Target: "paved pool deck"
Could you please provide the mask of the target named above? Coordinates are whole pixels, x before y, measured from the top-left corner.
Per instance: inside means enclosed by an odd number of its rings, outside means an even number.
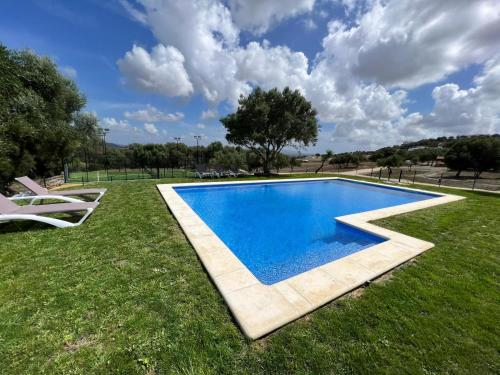
[[[337,217],[334,219],[353,227],[383,237],[386,241],[320,266],[272,285],[266,285],[260,282],[208,226],[177,193],[174,188],[180,186],[247,184],[279,182],[349,179],[334,177],[317,178],[237,181],[204,182],[173,184],[161,184],[157,186],[169,209],[177,220],[211,278],[219,290],[245,335],[252,339],[257,339],[341,296],[378,277],[433,247],[434,244],[371,224],[370,221],[460,200],[465,198],[461,196],[431,192],[418,189],[400,188],[404,190],[436,194],[436,198],[365,212]],[[361,182],[371,185],[388,186],[383,184],[368,182]]]

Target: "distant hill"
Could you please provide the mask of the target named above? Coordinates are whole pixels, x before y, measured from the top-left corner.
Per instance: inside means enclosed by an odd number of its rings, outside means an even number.
[[[457,140],[475,137],[483,137],[487,138],[492,137],[500,137],[500,134],[495,134],[493,135],[473,135],[465,136],[467,135],[452,137],[442,137],[425,139],[417,141],[411,142],[406,142],[400,145],[393,146],[393,148],[406,149],[417,147],[439,147],[448,148],[451,144]]]
[[[112,143],[106,142],[106,146],[109,148],[116,148],[120,149],[129,147],[127,145],[123,145]]]

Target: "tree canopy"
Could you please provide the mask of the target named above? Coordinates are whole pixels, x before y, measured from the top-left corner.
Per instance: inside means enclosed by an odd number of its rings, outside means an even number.
[[[392,168],[398,167],[402,165],[403,163],[403,159],[401,155],[397,154],[393,154],[393,155],[378,160],[377,163],[379,166],[386,167],[389,171],[389,173],[392,173]]]
[[[49,58],[37,56],[32,51],[14,51],[0,45],[0,115],[0,190],[5,190],[6,185],[16,176],[28,174],[28,175],[44,177],[62,169],[62,160],[78,146],[78,138],[72,125],[73,115],[85,105],[85,98],[79,91],[74,82],[60,74],[56,66]]]
[[[476,177],[480,177],[481,173],[487,170],[500,168],[500,139],[497,137],[479,137],[462,139],[455,142],[450,148],[446,154],[444,160],[447,167],[455,171],[458,178],[463,170],[472,169]]]
[[[226,139],[231,143],[248,148],[258,155],[262,163],[264,173],[268,174],[279,153],[286,147],[296,147],[307,146],[316,142],[318,133],[318,125],[316,115],[316,110],[312,107],[311,103],[304,98],[298,90],[293,91],[287,88],[280,92],[277,88],[267,91],[257,88],[247,97],[240,97],[239,106],[236,112],[225,117],[220,120],[227,130]]]

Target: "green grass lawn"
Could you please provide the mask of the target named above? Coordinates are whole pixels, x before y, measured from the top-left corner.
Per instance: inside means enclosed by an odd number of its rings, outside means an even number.
[[[435,247],[408,264],[394,271],[390,277],[332,303],[254,343],[246,339],[235,324],[229,311],[156,189],[156,180],[105,183],[109,189],[95,213],[80,227],[60,230],[31,224],[0,224],[0,374],[58,373],[87,374],[102,373],[177,374],[366,373],[401,374],[468,373],[483,374],[500,372],[499,305],[500,197],[482,193],[459,192],[466,200],[378,221],[380,225],[435,243]],[[425,187],[431,190],[458,193],[452,190]]]

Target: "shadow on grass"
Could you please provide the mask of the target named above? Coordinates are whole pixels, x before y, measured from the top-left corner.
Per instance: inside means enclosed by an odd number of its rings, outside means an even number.
[[[58,228],[54,226],[48,224],[30,220],[17,220],[9,222],[0,223],[0,234],[7,233],[12,233],[32,231],[37,231],[53,229],[67,229],[65,228]],[[72,223],[76,223],[82,218],[82,214],[75,215],[63,214],[58,215],[51,215],[52,218],[60,219]],[[84,225],[84,223],[81,224]]]

